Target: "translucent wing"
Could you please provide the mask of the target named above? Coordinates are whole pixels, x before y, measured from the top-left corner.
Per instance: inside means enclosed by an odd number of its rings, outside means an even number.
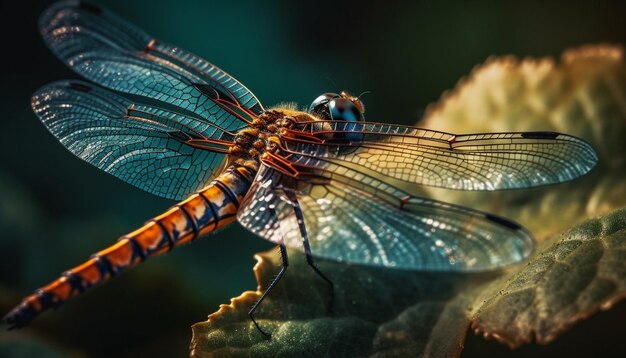
[[[31,97],[34,111],[51,133],[74,154],[93,165],[137,187],[162,197],[180,200],[205,186],[220,168],[225,158],[226,146],[234,138],[231,134],[209,123],[151,105],[138,103],[88,83],[76,81],[63,81],[50,84],[40,89]]]
[[[363,122],[358,123],[341,121],[321,121],[297,124],[285,137],[284,144],[286,149],[293,154],[290,158],[294,164],[315,167],[324,166],[333,163],[348,167],[358,166],[358,170],[373,176],[381,176],[406,182],[453,189],[470,190],[490,190],[524,188],[569,181],[586,173],[597,163],[596,153],[590,145],[582,140],[568,135],[550,132],[502,133],[489,133],[458,135],[406,126]],[[350,138],[361,139],[343,143],[336,138],[345,138],[347,132]]]
[[[52,5],[40,18],[40,30],[46,43],[56,55],[78,73],[95,82],[111,89],[126,93],[148,97],[176,106],[210,120],[225,130],[235,130],[244,127],[250,117],[263,112],[263,107],[255,96],[244,86],[225,72],[204,60],[183,50],[158,41],[105,9],[80,1],[68,1]]]
[[[258,235],[274,242],[284,241],[287,246],[303,249],[293,206],[297,204],[301,207],[313,254],[319,257],[360,264],[434,271],[477,271],[494,269],[521,261],[532,253],[533,241],[527,232],[516,224],[499,217],[423,198],[411,197],[397,188],[349,169],[340,173],[328,171],[325,177],[320,177],[298,180],[263,165],[238,214],[238,219],[243,226]],[[296,192],[297,203],[291,202],[288,198],[287,191]]]

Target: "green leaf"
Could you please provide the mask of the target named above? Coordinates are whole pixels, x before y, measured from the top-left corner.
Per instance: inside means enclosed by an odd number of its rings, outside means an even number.
[[[272,334],[271,339],[267,339],[257,331],[246,313],[279,269],[280,255],[273,251],[259,254],[255,272],[262,287],[256,292],[247,292],[232,300],[231,305],[224,305],[205,322],[193,325],[192,353],[193,357],[247,355],[262,357],[323,356],[352,357],[368,355],[376,352],[385,356],[394,355],[401,357],[410,352],[430,350],[431,336],[438,337],[440,343],[450,345],[445,351],[460,352],[459,341],[448,339],[455,331],[457,338],[463,338],[469,324],[465,299],[457,301],[457,296],[464,288],[493,278],[493,274],[473,275],[423,273],[358,266],[319,260],[320,269],[333,278],[335,298],[332,308],[333,313],[329,314],[330,288],[306,263],[301,252],[289,251],[290,265],[285,276],[263,303],[255,316],[262,328]]]
[[[299,252],[290,252],[290,266],[284,278],[262,304],[256,315],[262,329],[273,333],[271,339],[264,338],[251,323],[247,312],[278,271],[279,257],[277,253],[260,253],[255,271],[260,287],[256,292],[246,292],[193,328],[191,355],[197,357],[246,356],[262,357],[321,356],[348,357],[363,356],[386,357],[427,356],[441,357],[460,356],[468,328],[514,347],[530,342],[549,343],[574,324],[603,309],[607,309],[626,295],[626,208],[626,186],[623,179],[626,144],[626,68],[621,47],[591,46],[564,53],[560,62],[549,59],[519,61],[510,57],[491,59],[429,109],[422,126],[459,133],[484,131],[551,130],[573,134],[589,140],[599,152],[600,162],[590,175],[566,184],[528,190],[479,193],[424,188],[434,198],[496,213],[518,221],[533,232],[541,243],[536,253],[527,263],[499,272],[469,275],[416,272],[356,266],[320,260],[320,268],[335,284],[334,314],[328,314],[329,288],[307,265]]]
[[[544,250],[535,256],[524,268],[513,274],[499,278],[483,292],[497,292],[492,295],[483,295],[486,299],[474,316],[473,328],[478,332],[484,332],[514,348],[531,341],[534,337],[538,343],[548,343],[578,321],[584,319],[601,310],[609,309],[618,301],[626,296],[626,209],[619,209],[600,218],[590,220],[567,231],[553,243],[547,243]]]

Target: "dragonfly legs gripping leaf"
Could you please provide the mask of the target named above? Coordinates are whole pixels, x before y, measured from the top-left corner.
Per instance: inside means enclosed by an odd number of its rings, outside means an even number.
[[[271,334],[267,333],[261,329],[254,317],[255,311],[265,298],[280,280],[286,271],[289,264],[288,259],[286,248],[282,243],[279,247],[281,256],[281,260],[282,266],[280,271],[268,287],[263,293],[259,299],[252,307],[248,313],[250,318],[260,333],[264,335],[265,337],[270,338]]]
[[[305,227],[302,213],[294,193],[290,191],[285,191],[296,216],[299,227],[307,262],[307,263],[330,287],[330,297],[328,305],[328,314],[333,314],[334,294],[334,283],[320,271],[314,261]],[[269,339],[272,335],[262,330],[254,317],[255,311],[270,292],[280,280],[286,271],[289,264],[288,257],[285,245],[281,243],[279,246],[281,257],[281,269],[277,275],[272,281],[268,287],[263,293],[257,302],[253,305],[248,314],[258,331]],[[269,207],[269,211],[271,212],[276,220],[277,216],[273,208]]]
[[[333,282],[320,271],[314,261],[309,242],[304,220],[303,214],[297,200],[295,193],[287,189],[285,192],[294,210],[299,228],[308,265],[330,286],[330,294],[327,309],[328,314],[333,314],[334,296],[334,286]]]

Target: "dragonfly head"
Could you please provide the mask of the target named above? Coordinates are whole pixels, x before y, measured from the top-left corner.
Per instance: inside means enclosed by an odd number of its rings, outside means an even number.
[[[354,122],[363,121],[365,109],[361,100],[357,97],[354,96],[343,90],[340,94],[334,93],[325,93],[317,97],[312,103],[309,108],[309,112],[323,120],[338,120]]]
[[[327,120],[353,122],[360,122],[364,121],[364,106],[361,100],[344,91],[339,94],[333,93],[325,93],[316,98],[312,103],[309,109],[309,112],[322,120]],[[357,127],[352,124],[348,124],[343,130],[346,132],[330,134],[327,140],[344,141],[358,141],[363,139],[363,135],[354,131]]]

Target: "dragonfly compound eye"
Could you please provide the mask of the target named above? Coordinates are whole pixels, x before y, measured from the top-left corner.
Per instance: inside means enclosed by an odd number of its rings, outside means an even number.
[[[311,104],[309,108],[309,113],[313,114],[323,120],[331,120],[331,118],[328,106],[330,101],[334,99],[342,97],[336,93],[324,93],[316,98]]]
[[[363,114],[355,104],[351,100],[343,98],[337,98],[329,101],[328,106],[330,114],[332,120],[339,120],[352,122],[356,122],[363,121]]]
[[[343,121],[355,123],[358,122],[362,122],[364,118],[363,114],[360,110],[351,100],[344,98],[337,98],[329,101],[328,108],[331,119],[337,121]],[[357,141],[363,139],[363,134],[356,132],[361,126],[353,124],[346,124],[346,126],[342,128],[344,132],[339,139],[342,139],[350,141]]]

